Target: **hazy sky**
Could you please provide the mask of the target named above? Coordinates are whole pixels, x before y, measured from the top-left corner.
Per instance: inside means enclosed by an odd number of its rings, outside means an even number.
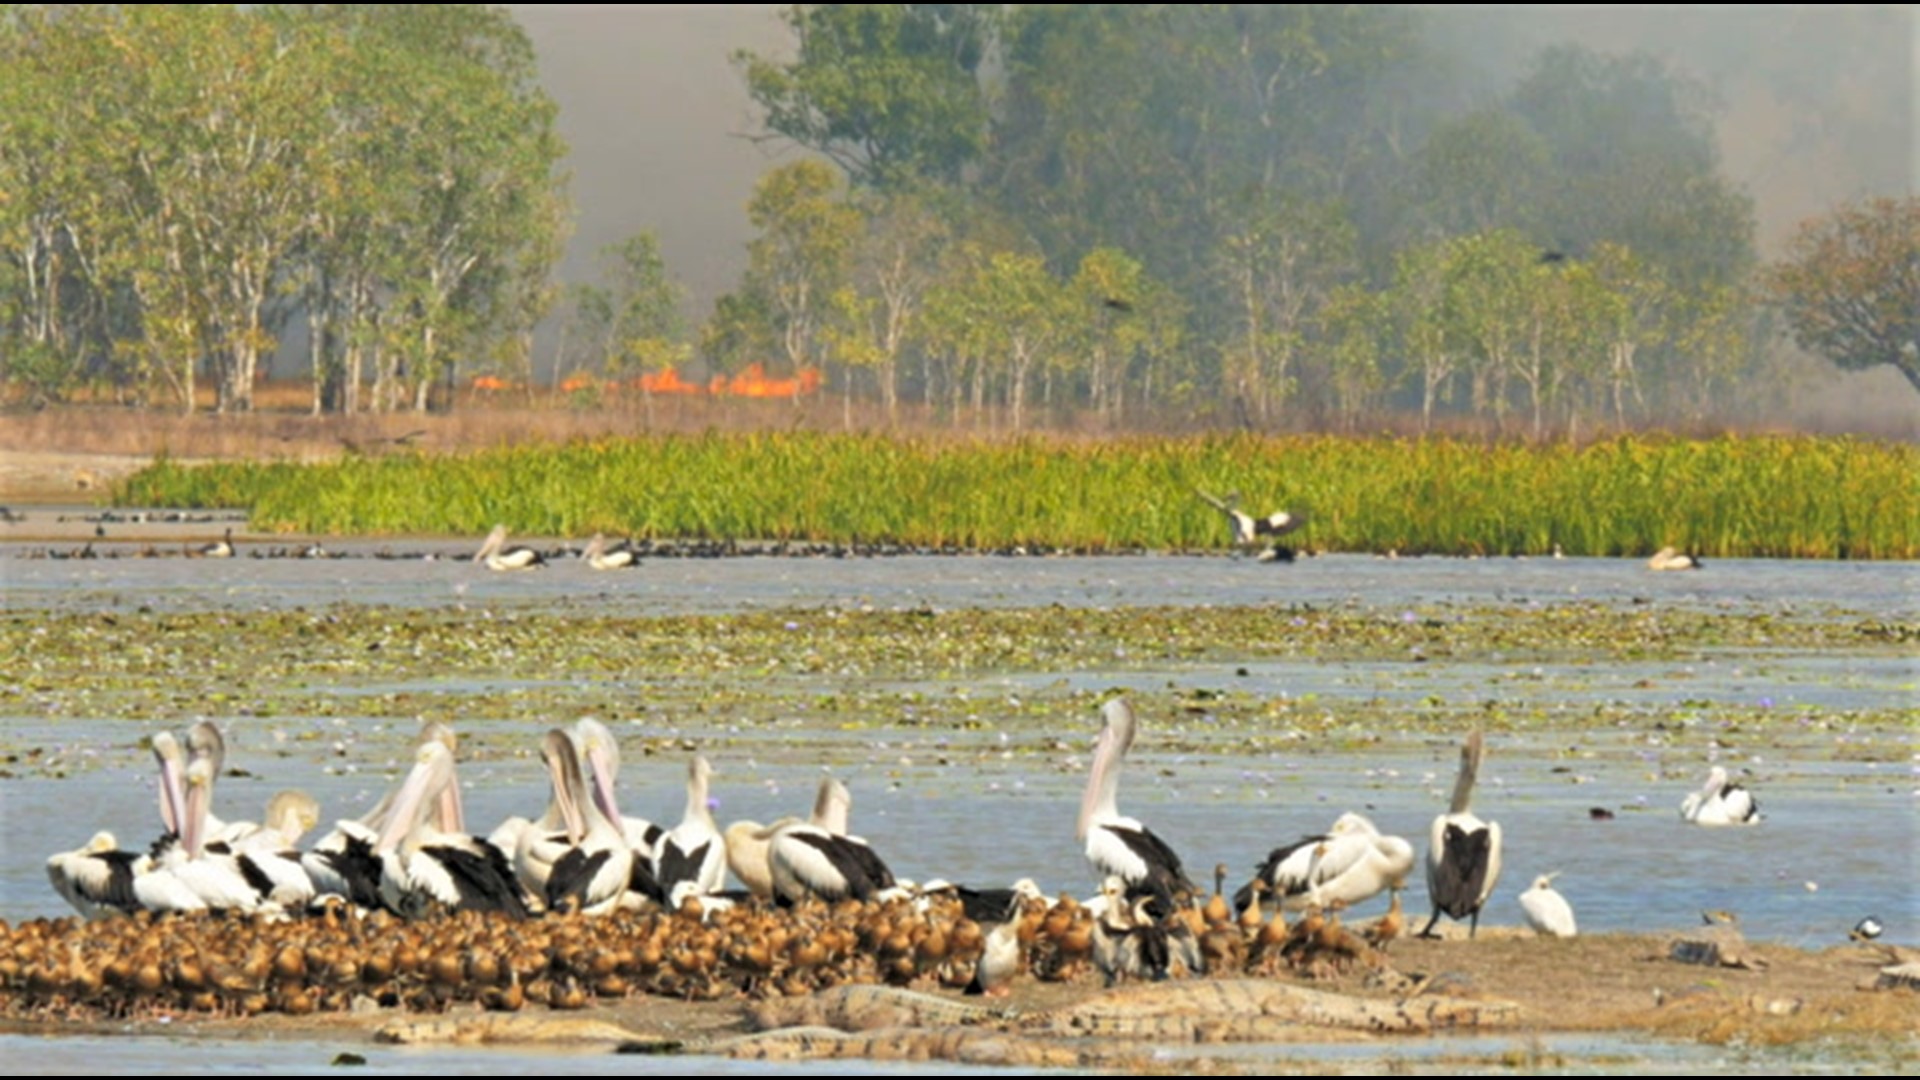
[[[1764,245],[1771,248],[1798,221],[1851,196],[1909,191],[1920,172],[1913,73],[1920,64],[1920,34],[1911,6],[1568,6],[1454,8],[1430,14],[1443,41],[1484,71],[1489,93],[1497,92],[1545,45],[1573,41],[1608,52],[1651,51],[1707,82],[1722,99],[1721,144],[1728,174],[1758,199]],[[669,267],[690,287],[696,319],[734,283],[745,262],[745,205],[757,176],[779,157],[741,136],[757,129],[755,114],[729,54],[740,48],[778,52],[790,42],[777,5],[513,5],[538,50],[546,86],[559,104],[561,131],[570,144],[577,229],[562,276],[590,280],[597,248],[645,227],[658,233]]]

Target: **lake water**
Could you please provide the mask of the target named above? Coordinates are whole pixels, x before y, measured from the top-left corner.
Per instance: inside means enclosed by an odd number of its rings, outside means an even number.
[[[1839,709],[1909,709],[1920,731],[1915,654],[1842,649],[1759,653],[1705,650],[1688,662],[1530,664],[1256,663],[1013,675],[971,681],[964,689],[984,703],[1065,678],[1091,686],[1237,688],[1299,700],[1408,702],[1473,695],[1567,719],[1492,741],[1474,809],[1504,827],[1506,868],[1483,921],[1518,923],[1517,894],[1538,874],[1556,871],[1584,930],[1661,930],[1696,924],[1701,908],[1737,909],[1750,937],[1816,947],[1838,942],[1863,914],[1880,916],[1892,941],[1920,938],[1920,739],[1896,754],[1835,752],[1858,735],[1819,719]],[[1284,566],[1218,556],[655,559],[632,571],[599,575],[571,562],[524,574],[493,574],[461,558],[472,546],[407,544],[405,554],[444,558],[376,558],[384,545],[340,543],[341,559],[46,559],[35,545],[0,545],[0,607],[7,611],[208,611],[360,604],[640,614],[775,609],[1272,604],[1357,607],[1394,614],[1426,605],[1549,605],[1572,600],[1663,605],[1730,613],[1803,613],[1911,624],[1920,608],[1920,564],[1713,561],[1701,572],[1652,574],[1637,560],[1319,557]],[[1093,891],[1072,830],[1097,717],[1090,715],[1048,756],[997,754],[995,727],[943,740],[870,732],[845,734],[831,767],[854,791],[854,825],[903,876],[999,885],[1032,875],[1048,890]],[[1120,803],[1177,847],[1196,876],[1224,861],[1236,885],[1265,853],[1356,808],[1425,851],[1428,826],[1445,804],[1458,754],[1454,742],[1412,729],[1383,731],[1365,752],[1335,750],[1306,738],[1257,757],[1157,751],[1149,715],[1121,785]],[[108,826],[130,847],[158,830],[149,756],[136,745],[159,724],[60,722],[25,715],[2,718],[9,743],[45,746],[97,765],[63,781],[37,773],[0,782],[0,915],[11,920],[65,911],[44,878],[43,860]],[[261,778],[221,784],[225,816],[249,816],[272,789],[301,785],[321,799],[328,817],[361,814],[391,782],[415,726],[281,715],[234,747],[228,760]],[[202,1049],[193,1043],[67,1039],[32,1051],[37,1069],[74,1070],[188,1067],[217,1071],[317,1069],[332,1053],[307,1045]],[[821,770],[774,759],[717,760],[721,821],[805,812]],[[1685,828],[1676,808],[1714,758],[1751,774],[1766,821],[1756,829]],[[482,829],[509,813],[536,814],[547,798],[544,776],[532,758],[463,769],[469,816]],[[676,821],[685,797],[683,760],[629,760],[621,779],[627,811]],[[1702,701],[1805,712],[1763,743],[1687,723]],[[504,1052],[384,1053],[376,1072],[518,1068]],[[1642,724],[1592,730],[1581,719],[1599,702],[1674,713],[1672,729],[1650,734]],[[1406,897],[1409,913],[1428,911],[1418,870]],[[45,1045],[7,1035],[0,1053]],[[1590,821],[1592,806],[1616,810],[1614,821]],[[347,755],[325,751],[350,728]],[[292,753],[266,754],[265,740],[282,740]],[[575,1062],[541,1057],[546,1072]]]

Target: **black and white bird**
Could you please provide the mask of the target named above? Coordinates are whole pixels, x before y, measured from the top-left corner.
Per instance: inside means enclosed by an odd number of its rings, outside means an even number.
[[[417,916],[439,905],[449,909],[500,912],[514,918],[527,918],[528,904],[506,856],[484,841],[466,834],[442,829],[433,820],[446,788],[455,783],[453,753],[443,742],[429,739],[416,748],[414,765],[396,794],[373,851],[382,859],[381,897],[384,907],[404,915]]]
[[[1684,822],[1704,826],[1753,825],[1761,821],[1756,800],[1744,786],[1731,780],[1723,767],[1716,765],[1710,768],[1708,779],[1700,790],[1690,794],[1683,800],[1680,813]]]
[[[726,842],[714,819],[709,799],[713,768],[704,756],[696,755],[689,764],[684,815],[680,823],[660,837],[654,852],[654,873],[670,909],[678,909],[676,890],[696,896],[710,896],[723,891],[728,867]]]
[[[1462,747],[1460,767],[1448,812],[1436,817],[1431,827],[1427,866],[1427,881],[1434,912],[1420,936],[1430,938],[1441,914],[1470,921],[1470,937],[1477,934],[1478,914],[1497,883],[1501,867],[1501,830],[1497,823],[1482,820],[1470,810],[1471,795],[1484,754],[1482,733],[1476,730],[1469,735]]]
[[[1311,907],[1353,907],[1385,891],[1402,889],[1416,859],[1414,846],[1404,838],[1382,834],[1366,816],[1351,812],[1342,814],[1325,834],[1310,836],[1272,851],[1255,872],[1285,911],[1301,911]],[[1236,910],[1244,912],[1254,899],[1255,890],[1251,882],[1235,894]]]
[[[595,533],[579,557],[593,570],[621,569],[636,566],[638,562],[638,555],[625,541],[609,546],[603,534]]]
[[[526,892],[542,899],[551,911],[568,907],[590,916],[606,913],[619,903],[630,882],[633,855],[618,827],[606,818],[588,791],[574,739],[565,730],[554,728],[543,737],[541,754],[549,773],[551,796],[547,813],[522,831],[514,856],[514,870]]]
[[[1230,492],[1223,499],[1197,487],[1196,492],[1202,499],[1227,516],[1231,527],[1234,547],[1250,548],[1268,538],[1276,538],[1292,532],[1305,523],[1304,516],[1279,510],[1259,518],[1239,509],[1240,492]]]
[[[522,545],[506,546],[508,532],[504,523],[495,526],[473,558],[474,562],[482,564],[495,571],[527,570],[545,565],[545,557],[536,549]]]
[[[236,553],[232,541],[232,527],[227,527],[221,540],[204,544],[196,548],[191,553],[197,556],[208,558],[230,558]]]
[[[93,919],[116,914],[131,914],[142,909],[132,890],[137,867],[148,861],[144,853],[119,850],[114,835],[101,830],[79,849],[54,855],[46,861],[48,877],[55,890],[85,918]]]
[[[1655,571],[1692,570],[1700,569],[1703,565],[1700,559],[1693,554],[1681,552],[1674,547],[1668,546],[1661,549],[1648,559],[1648,568]]]
[[[772,828],[766,856],[777,904],[791,906],[812,898],[830,902],[851,897],[865,902],[896,886],[891,871],[862,838],[847,835],[852,795],[838,779],[823,779],[812,816],[808,822],[789,821]]]
[[[1118,876],[1132,894],[1149,893],[1163,905],[1160,915],[1171,914],[1181,893],[1190,896],[1198,891],[1185,873],[1179,857],[1169,845],[1138,820],[1121,815],[1117,808],[1117,789],[1121,767],[1136,734],[1136,718],[1126,699],[1114,698],[1103,706],[1104,726],[1098,738],[1078,821],[1077,835],[1085,844],[1086,856],[1101,879]]]

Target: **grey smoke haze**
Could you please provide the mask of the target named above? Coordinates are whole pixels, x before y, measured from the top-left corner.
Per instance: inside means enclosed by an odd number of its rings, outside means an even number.
[[[1481,94],[1503,90],[1544,46],[1570,42],[1613,53],[1648,51],[1706,82],[1721,102],[1719,136],[1725,169],[1757,199],[1763,255],[1771,255],[1796,223],[1850,197],[1911,192],[1920,173],[1914,72],[1920,65],[1920,32],[1911,6],[1472,6],[1428,11],[1437,41],[1478,77]],[[597,249],[643,228],[655,230],[669,266],[690,289],[689,317],[703,320],[717,297],[732,288],[745,264],[745,206],[755,180],[776,158],[740,136],[757,129],[757,114],[729,57],[736,48],[778,53],[791,45],[778,5],[514,5],[512,9],[536,45],[546,86],[560,106],[560,129],[570,145],[577,227],[560,273],[567,280],[591,280]]]

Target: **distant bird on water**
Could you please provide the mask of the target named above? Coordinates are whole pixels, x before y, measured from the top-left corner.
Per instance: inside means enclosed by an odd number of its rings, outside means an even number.
[[[230,526],[225,530],[222,540],[205,544],[193,549],[193,553],[199,557],[214,558],[231,558],[234,554],[234,548],[232,542],[232,530]]]
[[[480,549],[473,557],[474,562],[483,564],[495,571],[523,570],[545,565],[545,558],[537,549],[521,545],[506,547],[507,529],[503,523],[495,526]]]
[[[1705,786],[1684,798],[1680,811],[1682,819],[1688,823],[1704,826],[1755,825],[1761,821],[1756,800],[1744,786],[1731,780],[1723,767],[1716,765],[1711,768]]]
[[[1692,554],[1680,552],[1675,547],[1667,546],[1655,553],[1648,561],[1648,568],[1655,571],[1688,570],[1700,569],[1703,565],[1700,559]]]

